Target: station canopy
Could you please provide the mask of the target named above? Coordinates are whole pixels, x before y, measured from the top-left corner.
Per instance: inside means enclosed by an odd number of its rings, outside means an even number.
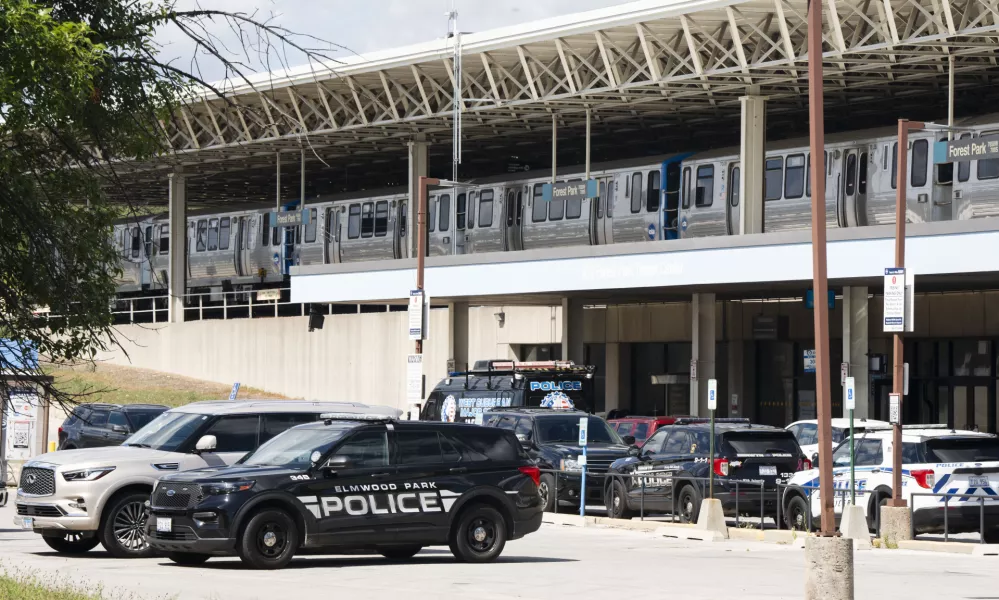
[[[461,36],[461,105],[464,154],[463,175],[476,176],[532,167],[549,170],[553,114],[558,121],[559,165],[580,162],[586,110],[592,114],[593,161],[684,150],[738,142],[741,95],[756,94],[768,97],[768,134],[801,133],[807,124],[807,0],[643,0],[624,5]],[[188,198],[194,202],[271,201],[275,198],[275,153],[283,152],[282,197],[298,198],[300,156],[305,154],[309,195],[406,184],[407,142],[420,137],[430,143],[430,175],[450,176],[454,105],[454,38],[440,38],[423,44],[347,58],[343,62],[263,74],[248,82],[221,86],[231,91],[225,99],[209,94],[187,104],[164,125],[172,152],[150,163],[128,165],[127,185],[153,202],[166,202],[167,174],[180,166],[189,175]],[[982,97],[964,90],[988,88],[995,73],[999,32],[998,0],[825,0],[823,32],[827,129],[893,125],[897,118],[939,118],[946,113],[950,56],[960,102]]]

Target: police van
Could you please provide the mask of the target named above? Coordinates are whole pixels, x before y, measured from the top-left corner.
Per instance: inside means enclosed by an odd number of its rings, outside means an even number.
[[[996,491],[999,484],[999,439],[995,435],[952,429],[944,425],[914,425],[902,427],[902,497],[912,509],[915,533],[942,533],[946,524],[948,533],[980,532],[987,543],[999,543],[999,496]],[[855,503],[864,509],[870,531],[876,531],[880,509],[892,497],[894,448],[892,428],[869,428],[854,439]],[[813,525],[818,523],[821,510],[818,469],[800,471],[789,479],[783,498],[784,521],[788,527],[806,529],[809,514]],[[850,443],[848,438],[838,445],[833,453],[834,511],[838,520],[845,504],[850,503]],[[984,531],[979,523],[984,508]]]
[[[345,414],[323,414],[324,420],[286,430],[234,465],[172,474],[160,479],[152,494],[145,536],[150,546],[180,565],[198,565],[215,556],[238,555],[246,566],[258,569],[284,568],[296,554],[374,552],[395,560],[409,559],[426,546],[446,545],[460,562],[487,562],[499,557],[506,543],[538,530],[543,517],[538,490],[540,472],[511,431],[468,425],[415,422]]]
[[[593,378],[596,367],[577,365],[570,361],[519,362],[506,360],[479,361],[471,371],[452,373],[434,387],[420,413],[420,420],[448,422],[481,423],[483,412],[495,408],[512,408],[517,407],[546,408],[592,412],[593,402]]]

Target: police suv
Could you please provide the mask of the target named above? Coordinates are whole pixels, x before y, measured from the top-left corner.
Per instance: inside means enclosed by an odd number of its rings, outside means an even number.
[[[979,532],[982,507],[984,511],[985,531],[980,532],[987,543],[999,543],[999,496],[996,491],[999,480],[999,438],[991,434],[951,429],[944,425],[903,425],[902,440],[902,497],[912,508],[914,530],[917,534],[943,532],[945,521],[949,533]],[[864,509],[870,530],[875,530],[880,509],[892,496],[893,472],[893,431],[889,428],[869,429],[854,438],[855,502]],[[818,469],[813,469],[794,474],[783,497],[783,509],[787,526],[805,529],[807,516],[811,514],[813,525],[819,521],[821,507]],[[834,511],[838,520],[845,503],[850,503],[850,444],[847,438],[833,452]]]
[[[791,432],[769,426],[752,424],[746,419],[715,419],[715,460],[710,459],[710,425],[707,419],[678,418],[674,424],[662,427],[645,442],[641,449],[633,448],[630,457],[614,462],[607,471],[605,495],[609,515],[613,518],[629,518],[640,511],[677,514],[683,522],[696,522],[702,499],[709,495],[709,475],[714,474],[714,497],[720,500],[725,514],[731,516],[738,514],[760,515],[762,508],[766,516],[777,517],[777,486],[791,477],[800,468],[812,468]]]
[[[532,407],[563,409],[577,409],[589,412],[593,404],[593,377],[596,367],[575,365],[572,361],[517,362],[506,360],[479,361],[471,371],[452,373],[438,384],[430,394],[421,412],[421,420],[449,422],[481,423],[482,413],[493,408]]]
[[[458,561],[483,562],[498,558],[508,540],[517,539],[540,528],[542,513],[538,492],[539,468],[528,458],[511,432],[470,425],[399,421],[329,413],[322,422],[295,427],[269,441],[235,465],[173,474],[161,478],[153,493],[145,535],[149,545],[179,564],[201,564],[212,556],[238,555],[247,566],[259,569],[284,568],[297,553],[374,551],[392,559],[409,559],[426,546],[447,544]]]

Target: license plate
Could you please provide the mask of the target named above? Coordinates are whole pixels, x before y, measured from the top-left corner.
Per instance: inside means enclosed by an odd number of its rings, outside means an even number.
[[[159,532],[172,532],[172,518],[161,518],[157,517],[156,520],[156,530]]]
[[[969,476],[969,487],[991,487],[988,477],[982,476]]]
[[[777,476],[777,470],[776,466],[771,466],[763,465],[759,467],[759,471],[761,476]]]
[[[20,522],[20,526],[22,529],[29,530],[33,529],[33,517],[21,517]]]

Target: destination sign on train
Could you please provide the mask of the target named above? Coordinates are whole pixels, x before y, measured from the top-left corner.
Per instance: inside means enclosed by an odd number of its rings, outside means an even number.
[[[310,211],[282,211],[278,212],[271,212],[270,220],[273,226],[284,226],[291,227],[310,224]]]
[[[999,158],[999,135],[990,135],[976,138],[958,139],[936,142],[934,148],[934,163],[945,163]]]
[[[593,198],[597,197],[597,181],[592,179],[585,181],[561,182],[553,184],[544,184],[542,192],[543,201],[550,201],[554,199],[567,200],[574,200],[586,198]]]

